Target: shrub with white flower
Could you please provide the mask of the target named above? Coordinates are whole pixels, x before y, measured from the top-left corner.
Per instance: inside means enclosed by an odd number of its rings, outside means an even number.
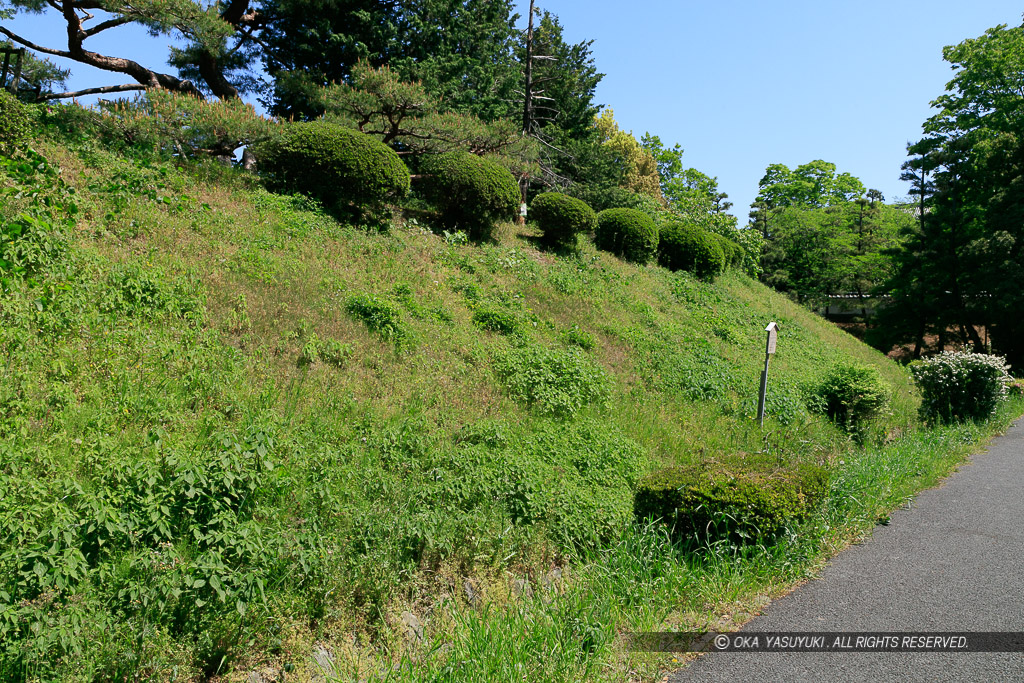
[[[1006,396],[1013,381],[1004,357],[977,353],[945,351],[933,357],[911,363],[911,368],[915,382],[922,394],[921,416],[926,419],[947,422],[970,419],[979,420],[989,418]]]

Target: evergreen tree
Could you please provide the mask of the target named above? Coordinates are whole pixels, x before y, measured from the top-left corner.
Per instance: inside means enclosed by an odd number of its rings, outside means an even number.
[[[374,67],[389,66],[403,82],[420,82],[427,91],[444,101],[447,110],[479,116],[486,120],[516,117],[514,90],[518,84],[518,69],[513,52],[517,36],[513,0],[396,0],[392,2],[372,2],[365,0],[267,0],[264,10],[268,19],[259,34],[266,48],[263,55],[266,71],[274,80],[265,104],[278,115],[312,118],[323,113],[316,98],[317,89],[330,84],[350,82],[352,70],[361,60]]]
[[[913,191],[919,198],[919,224],[897,259],[898,268],[891,287],[902,294],[894,299],[891,315],[894,319],[912,319],[919,310],[924,317],[918,326],[916,344],[920,352],[925,329],[936,333],[941,347],[947,340],[968,344],[980,351],[987,347],[977,327],[985,325],[994,347],[1016,364],[1024,363],[1024,325],[1019,314],[1024,301],[1017,284],[1024,268],[1024,218],[1019,191],[1024,188],[1024,101],[1024,28],[995,27],[977,38],[944,49],[943,55],[956,71],[944,94],[931,103],[939,111],[924,123],[925,138],[908,148],[913,157],[904,166],[904,177],[913,179]],[[897,329],[906,338],[907,329]]]

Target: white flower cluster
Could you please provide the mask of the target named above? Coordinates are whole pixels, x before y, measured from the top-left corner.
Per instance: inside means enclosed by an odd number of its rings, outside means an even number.
[[[986,419],[1007,395],[1013,380],[1009,373],[1009,368],[1004,357],[960,351],[945,351],[935,356],[912,364],[911,368],[915,382],[921,391],[923,401],[921,409],[925,417],[951,420],[967,418],[976,419]]]

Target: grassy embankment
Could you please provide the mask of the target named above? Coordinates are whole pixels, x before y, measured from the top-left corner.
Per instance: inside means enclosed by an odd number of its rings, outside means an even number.
[[[711,285],[655,267],[636,268],[585,245],[577,257],[554,257],[535,248],[531,229],[502,226],[493,245],[466,245],[408,224],[383,234],[339,224],[303,200],[267,194],[250,178],[214,167],[183,168],[123,158],[88,143],[33,142],[68,186],[60,191],[51,172],[7,165],[5,182],[31,188],[0,206],[5,222],[26,210],[37,218],[32,269],[7,279],[0,309],[0,675],[14,679],[225,679],[304,680],[326,672],[344,680],[370,676],[404,680],[650,680],[672,657],[625,652],[621,632],[734,625],[953,466],[1010,417],[1010,408],[990,425],[919,430],[915,395],[906,370],[746,276],[729,272]],[[693,553],[672,544],[661,528],[638,528],[631,516],[632,495],[637,479],[653,468],[744,453],[822,462],[833,470],[832,494],[820,514],[772,547],[717,546]],[[892,409],[862,449],[804,406],[804,392],[834,363],[851,360],[877,366],[894,391]],[[781,328],[764,431],[753,422],[765,324],[774,319]],[[70,225],[59,223],[71,201],[79,208]]]

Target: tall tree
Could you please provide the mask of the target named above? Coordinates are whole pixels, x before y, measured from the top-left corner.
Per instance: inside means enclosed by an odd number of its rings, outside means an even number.
[[[736,228],[736,218],[726,212],[732,205],[727,201],[728,195],[719,190],[717,178],[711,177],[694,168],[686,168],[682,160],[684,150],[678,143],[670,148],[666,148],[658,136],[647,133],[642,137],[641,144],[654,158],[657,164],[662,194],[670,209],[688,222],[731,238],[735,238]]]
[[[915,294],[895,300],[892,316],[908,315],[916,305],[928,314],[918,329],[933,329],[941,338],[968,343],[980,351],[987,346],[975,326],[987,327],[993,346],[1017,366],[1024,362],[1024,321],[1019,314],[1024,302],[1017,283],[1024,269],[1024,217],[1018,193],[1024,182],[1024,28],[993,27],[982,36],[944,48],[943,55],[955,72],[944,93],[931,104],[938,111],[924,123],[924,139],[909,148],[913,157],[905,166],[905,175],[912,175],[921,206],[918,227],[899,256],[893,284]]]
[[[854,294],[860,299],[862,311],[867,312],[866,298],[892,274],[892,251],[911,218],[904,210],[884,204],[882,194],[876,190],[866,190],[859,179],[846,172],[837,172],[835,164],[818,159],[791,170],[783,164],[769,164],[760,183],[759,195],[751,207],[749,227],[760,233],[764,240],[762,261],[763,279],[777,289],[790,292],[800,301],[822,301],[825,296],[835,294]]]
[[[790,293],[801,303],[819,302],[824,296],[839,292],[842,272],[841,264],[845,259],[847,246],[844,232],[845,222],[842,210],[838,207],[822,208],[788,207],[779,208],[774,215],[772,238],[765,243],[761,260],[763,282],[779,290]]]
[[[598,73],[592,51],[592,40],[571,44],[564,41],[564,29],[556,15],[542,11],[531,37],[529,29],[522,33],[516,54],[524,73],[524,82],[528,71],[531,81],[533,98],[524,98],[524,130],[540,136],[548,142],[558,147],[567,140],[592,140],[594,132],[593,119],[599,114],[600,106],[594,103],[595,90],[605,74]],[[525,106],[528,101],[532,107],[530,126],[526,121]]]
[[[759,182],[759,192],[751,206],[748,226],[759,230],[766,241],[772,239],[774,222],[782,209],[793,207],[804,209],[819,209],[851,201],[864,194],[865,188],[857,178],[847,173],[837,173],[835,164],[821,160],[815,160],[792,169],[783,164],[770,164]]]
[[[662,195],[657,161],[651,152],[643,147],[630,132],[622,131],[614,119],[614,111],[607,107],[595,121],[599,141],[607,149],[613,152],[621,166],[623,179],[622,187],[635,193],[662,200]]]
[[[420,81],[430,94],[442,98],[449,110],[476,115],[488,120],[518,117],[513,90],[519,85],[519,68],[513,53],[517,36],[513,0],[265,0],[266,26],[259,32],[266,71],[274,79],[273,87],[265,103],[276,114],[309,118],[320,115],[315,96],[317,88],[350,80],[352,68],[362,60],[375,67],[388,66],[404,81]]]
[[[318,106],[324,109],[326,120],[348,126],[379,139],[402,155],[416,155],[454,151],[466,151],[479,155],[498,155],[506,158],[506,165],[523,173],[535,170],[536,142],[522,134],[514,122],[502,119],[486,122],[470,114],[447,111],[439,97],[431,95],[421,83],[404,82],[389,67],[375,68],[363,61],[352,68],[351,82],[331,85],[320,89]]]
[[[865,188],[859,180],[848,173],[837,173],[835,164],[821,160],[815,160],[791,170],[783,164],[772,164],[767,167],[765,174],[759,183],[759,193],[757,199],[771,208],[779,208],[793,206],[809,208],[821,208],[839,203],[851,201],[864,194]]]
[[[66,80],[70,74],[69,70],[61,68],[49,59],[37,57],[30,52],[26,51],[23,56],[19,81],[17,88],[19,97],[26,100],[44,100],[52,93],[61,91],[65,86]],[[15,45],[9,40],[1,40],[0,48],[9,49],[16,49]],[[11,77],[13,77],[13,66]]]
[[[595,156],[596,132],[593,122],[601,108],[593,102],[596,86],[604,76],[597,71],[591,50],[592,40],[569,45],[564,39],[563,28],[557,17],[549,12],[535,9],[535,3],[531,1],[526,30],[522,31],[515,55],[522,68],[522,90],[517,90],[516,95],[522,103],[522,130],[540,143],[539,177],[521,179],[524,200],[531,187],[566,189],[574,183],[586,182],[581,174],[592,176],[595,169],[588,167]]]

